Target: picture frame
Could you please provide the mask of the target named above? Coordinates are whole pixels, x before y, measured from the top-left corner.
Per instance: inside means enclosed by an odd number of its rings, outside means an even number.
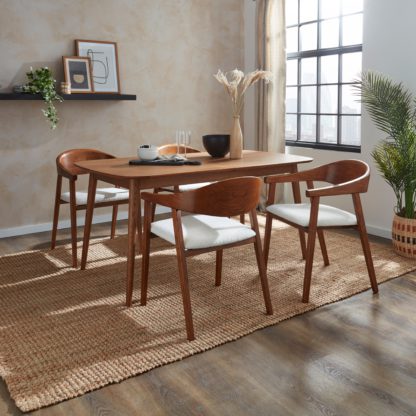
[[[72,56],[63,56],[64,78],[69,85],[72,93],[93,93],[93,85],[91,73],[91,65],[90,58],[86,57]]]
[[[116,42],[105,41],[83,40],[77,39],[75,42],[76,55],[83,57],[89,57],[91,61],[91,70],[94,89],[94,93],[109,93],[120,94],[120,85],[118,59],[117,44]]]

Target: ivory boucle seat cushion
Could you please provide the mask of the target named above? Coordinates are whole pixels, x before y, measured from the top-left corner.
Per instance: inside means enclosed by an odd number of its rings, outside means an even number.
[[[274,204],[267,207],[267,211],[283,219],[285,219],[295,224],[306,227],[309,225],[310,213],[311,205],[308,203],[303,203],[299,204]],[[356,217],[355,215],[346,211],[330,206],[319,204],[318,219],[317,227],[334,226],[351,226],[357,224]]]
[[[129,192],[127,189],[110,187],[111,188],[97,188],[95,198],[95,202],[108,202],[122,200],[127,200],[129,197]],[[88,192],[86,191],[76,191],[76,205],[82,205],[87,204]],[[61,194],[61,199],[67,202],[70,202],[70,196],[69,192],[65,192]]]
[[[182,192],[198,189],[205,186],[209,185],[213,182],[200,182],[202,183],[187,184],[183,185],[179,185],[179,190]]]
[[[182,225],[185,249],[196,249],[212,247],[239,242],[255,236],[255,232],[247,225],[242,224],[235,220],[224,217],[220,217],[204,215],[191,215],[182,217]],[[151,223],[151,232],[169,242],[175,245],[175,239],[172,219],[158,221]]]

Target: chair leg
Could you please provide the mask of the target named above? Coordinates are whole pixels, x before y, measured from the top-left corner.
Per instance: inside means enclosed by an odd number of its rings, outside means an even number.
[[[271,237],[272,223],[273,219],[270,213],[267,213],[266,216],[265,232],[264,237],[264,258],[266,267],[267,267],[269,254],[270,243]]]
[[[241,224],[245,224],[245,214],[240,214],[240,222]]]
[[[54,209],[53,222],[51,240],[51,249],[54,249],[56,245],[56,239],[58,223],[60,206],[61,191],[62,185],[62,176],[58,174],[57,179],[56,187],[55,202]]]
[[[302,302],[305,303],[309,303],[309,298],[311,282],[311,278],[313,263],[314,252],[316,235],[316,229],[309,228],[308,237],[306,256],[305,268],[304,277],[304,282]]]
[[[299,229],[298,231],[299,233],[300,246],[301,246],[302,259],[305,260],[306,258],[306,243],[305,234],[304,230]]]
[[[172,210],[173,221],[175,237],[177,258],[180,283],[182,296],[185,319],[186,326],[187,338],[190,342],[195,339],[191,303],[189,285],[187,268],[181,222],[181,216],[180,212],[176,210]]]
[[[118,209],[118,205],[113,205],[112,214],[111,232],[110,238],[113,239],[115,238],[116,225],[117,219]]]
[[[156,205],[157,204],[152,204],[151,221],[152,222],[154,222],[155,217]],[[154,195],[155,194],[159,193],[160,189],[161,188],[154,188],[153,191]]]
[[[327,266],[329,265],[329,257],[328,257],[326,245],[324,237],[324,232],[322,229],[318,229],[317,232],[320,245],[323,259],[324,261],[324,265]]]
[[[70,209],[71,231],[72,257],[72,267],[77,268],[77,230],[76,207],[76,200],[75,181],[70,179]]]
[[[149,272],[150,243],[150,233],[151,219],[150,217],[152,209],[152,204],[148,201],[146,201],[145,204],[144,219],[145,217],[144,232],[143,241],[142,260],[141,283],[141,296],[140,305],[146,305],[147,301],[148,276]]]
[[[378,286],[376,278],[370,247],[362,208],[359,194],[352,194],[357,221],[357,224],[364,255],[366,263],[372,290],[374,294],[378,293]]]
[[[220,250],[216,250],[216,271],[215,282],[215,286],[219,286],[221,285],[222,265],[223,251],[222,249]]]
[[[311,278],[313,263],[314,252],[317,229],[317,221],[319,206],[319,198],[314,196],[311,200],[311,210],[308,231],[308,236],[305,267],[303,292],[302,303],[309,303],[309,298],[311,282]]]
[[[273,315],[273,309],[271,301],[269,287],[267,277],[267,273],[266,266],[263,253],[262,252],[261,241],[260,237],[256,211],[252,210],[250,213],[250,219],[252,227],[256,234],[255,239],[254,245],[256,256],[260,277],[262,289],[267,315]]]

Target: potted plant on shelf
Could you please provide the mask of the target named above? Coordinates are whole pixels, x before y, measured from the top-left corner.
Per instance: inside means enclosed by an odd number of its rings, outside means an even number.
[[[395,215],[393,220],[392,233],[393,246],[398,253],[407,257],[416,258],[416,127],[416,101],[409,90],[404,87],[402,83],[397,83],[384,75],[369,71],[362,74],[361,80],[358,86],[362,102],[376,126],[387,135],[376,147],[372,152],[372,156],[381,174],[393,190],[396,197]]]
[[[53,101],[62,102],[63,98],[56,93],[55,86],[56,81],[53,77],[52,71],[47,67],[39,68],[35,70],[31,67],[29,72],[26,73],[29,81],[26,85],[23,86],[23,91],[32,94],[40,94],[47,106],[46,110],[42,109],[44,115],[49,120],[51,129],[55,129],[58,123],[57,110]]]

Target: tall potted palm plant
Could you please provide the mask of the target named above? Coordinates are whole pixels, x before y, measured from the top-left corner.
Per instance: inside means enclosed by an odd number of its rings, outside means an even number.
[[[357,86],[360,93],[362,102],[376,126],[387,135],[373,150],[372,155],[380,173],[393,190],[396,197],[396,203],[392,231],[393,245],[396,251],[404,256],[416,258],[416,118],[416,101],[411,92],[400,83],[396,83],[384,75],[369,71],[362,74],[361,82]]]

